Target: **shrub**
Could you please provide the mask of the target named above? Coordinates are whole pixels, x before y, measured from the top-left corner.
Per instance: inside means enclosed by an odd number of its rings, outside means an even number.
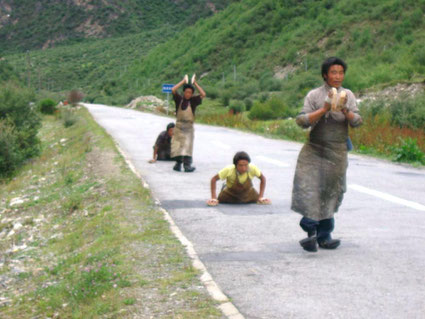
[[[71,105],[75,106],[82,100],[84,96],[82,92],[78,90],[71,90],[68,96],[68,100]]]
[[[41,113],[46,114],[54,114],[54,113],[57,109],[56,107],[57,103],[52,99],[48,98],[40,101],[39,108]]]
[[[251,120],[268,120],[273,119],[273,112],[269,104],[265,103],[260,103],[262,102],[256,101],[252,107],[248,116]]]
[[[258,98],[260,102],[264,103],[268,98],[269,97],[268,93],[261,93]]]
[[[27,159],[38,154],[39,150],[39,141],[37,137],[38,130],[40,126],[40,119],[33,107],[29,106],[34,96],[32,91],[16,87],[10,84],[7,84],[0,88],[0,176],[8,176]]]
[[[233,100],[230,102],[229,109],[233,111],[233,115],[234,114],[242,113],[245,109],[245,106],[243,102],[238,100]]]
[[[393,152],[395,153],[395,161],[400,162],[418,162],[425,165],[425,155],[420,149],[417,144],[417,140],[412,138],[407,138],[405,139],[399,138],[400,141],[400,145],[393,148]]]
[[[213,87],[206,87],[205,90],[206,93],[208,98],[213,99],[217,99],[219,96],[219,90],[217,88]]]
[[[267,102],[270,106],[270,107],[274,114],[274,118],[284,118],[289,117],[293,115],[291,110],[282,99],[276,96],[272,96]]]
[[[223,106],[228,106],[230,102],[231,96],[231,92],[228,90],[224,90],[221,95],[220,100],[220,101]]]
[[[404,98],[390,101],[389,109],[392,115],[391,119],[392,123],[397,125],[401,127],[420,128],[425,128],[425,95],[424,93],[412,98],[404,96]]]
[[[244,99],[245,109],[248,111],[252,108],[253,104],[253,103],[252,99],[248,98],[246,98]]]
[[[272,96],[271,98],[264,103],[259,102],[255,103],[250,112],[249,117],[250,119],[267,120],[271,119],[284,118],[292,116],[294,112],[290,109],[282,99],[276,96]]]
[[[12,125],[8,124],[6,120],[0,120],[0,176],[4,176],[10,174],[17,166],[21,160],[19,151],[18,146],[17,138],[14,133],[14,129]]]

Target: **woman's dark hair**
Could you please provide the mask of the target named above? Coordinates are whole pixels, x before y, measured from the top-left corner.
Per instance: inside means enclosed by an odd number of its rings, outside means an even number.
[[[347,66],[345,62],[341,59],[337,57],[328,57],[322,64],[321,71],[322,77],[325,81],[326,80],[325,75],[327,75],[330,67],[333,65],[339,65],[343,67],[345,73],[348,67]]]
[[[176,125],[172,122],[168,124],[166,128],[167,130],[167,132],[170,128],[174,128],[175,126]]]
[[[251,160],[249,156],[246,152],[242,151],[235,153],[233,160],[233,164],[236,166],[239,161],[242,160],[247,160],[249,164],[251,161]]]
[[[193,94],[195,91],[195,89],[193,85],[189,84],[184,84],[183,87],[183,93],[186,89],[190,88],[192,91]]]

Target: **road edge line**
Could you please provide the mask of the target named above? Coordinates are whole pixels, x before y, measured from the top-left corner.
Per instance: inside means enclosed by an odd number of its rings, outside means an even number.
[[[165,209],[160,206],[160,201],[151,193],[151,195],[163,214],[165,219],[169,224],[170,229],[175,236],[185,248],[187,254],[192,261],[192,266],[201,273],[200,279],[210,296],[216,301],[220,303],[218,307],[228,319],[245,319],[245,318],[223,292],[216,282],[212,278],[203,262],[201,261],[192,244],[184,235],[171,216]],[[114,143],[116,147],[130,169],[141,181],[144,188],[150,189],[149,185],[143,178],[131,161],[129,156],[123,151],[117,142]]]

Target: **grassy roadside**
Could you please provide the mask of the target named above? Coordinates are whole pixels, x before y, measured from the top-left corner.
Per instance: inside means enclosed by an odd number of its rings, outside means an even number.
[[[53,117],[44,117],[40,137],[42,141],[42,155],[23,167],[12,180],[0,183],[0,318],[222,318],[221,313],[205,291],[182,246],[172,234],[161,213],[154,204],[149,193],[129,169],[117,151],[112,140],[94,121],[85,109],[76,110],[77,122],[66,129],[60,119]]]

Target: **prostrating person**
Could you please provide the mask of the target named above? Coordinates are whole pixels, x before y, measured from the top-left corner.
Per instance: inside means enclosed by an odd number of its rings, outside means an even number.
[[[158,160],[163,161],[167,161],[171,160],[171,141],[174,131],[175,124],[171,122],[167,125],[166,130],[160,133],[157,138],[154,146],[153,147],[153,159],[150,160],[149,163],[154,163]]]
[[[266,179],[257,166],[250,164],[251,160],[249,156],[246,152],[241,151],[235,154],[233,160],[233,165],[225,166],[219,173],[212,177],[211,182],[211,198],[206,202],[210,206],[215,206],[219,203],[242,204],[252,203],[267,204],[271,203],[269,199],[264,198],[264,194],[266,185]],[[217,199],[216,192],[216,186],[217,180],[225,180],[225,184]],[[255,176],[260,179],[260,191],[258,193],[253,186],[252,180]]]

